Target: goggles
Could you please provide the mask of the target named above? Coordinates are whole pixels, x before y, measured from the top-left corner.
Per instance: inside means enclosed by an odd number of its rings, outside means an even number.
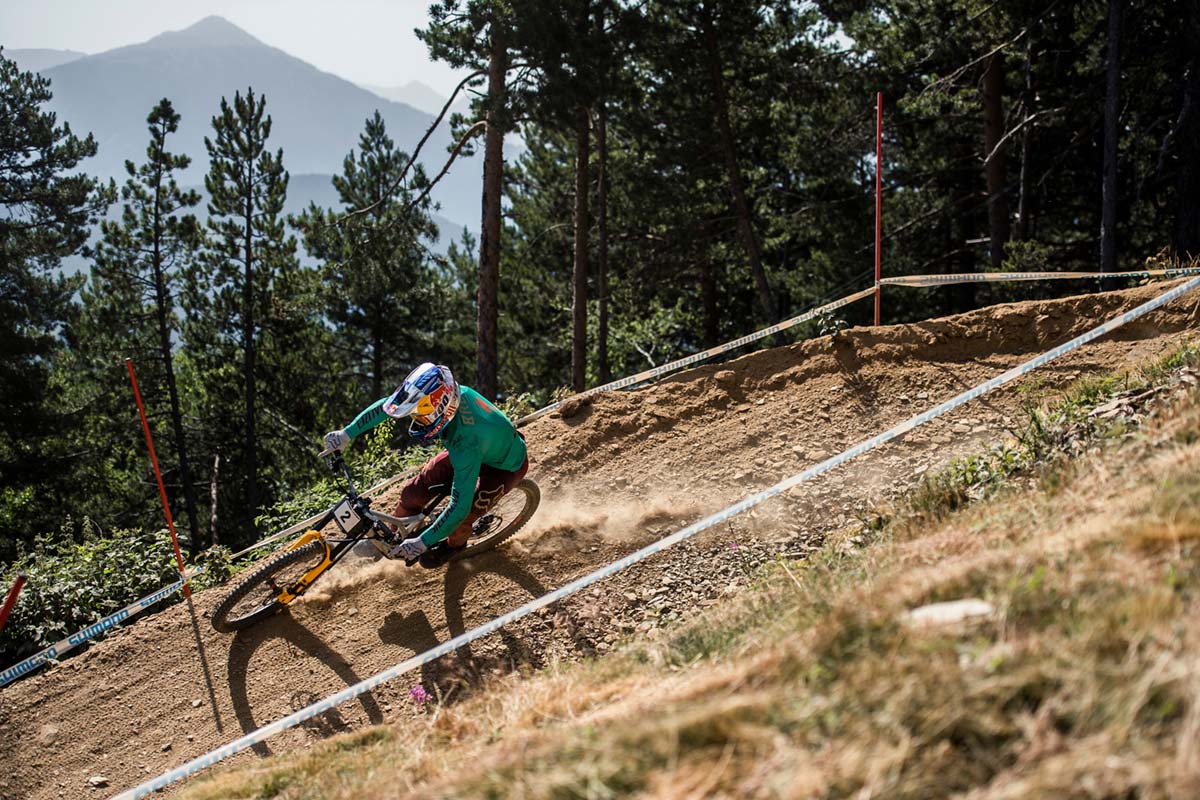
[[[417,405],[410,415],[419,425],[429,425],[433,423],[433,415],[435,411],[435,407],[432,399],[428,396],[423,396],[417,404]]]

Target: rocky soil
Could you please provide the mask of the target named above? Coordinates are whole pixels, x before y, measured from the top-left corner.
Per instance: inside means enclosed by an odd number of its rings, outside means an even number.
[[[216,588],[116,632],[78,656],[0,691],[0,798],[107,797],[424,650],[870,436],[1160,293],[1162,284],[1122,292],[1006,305],[920,324],[858,329],[685,372],[638,391],[602,394],[571,405],[525,428],[544,503],[527,530],[500,551],[432,572],[366,559],[340,565],[286,614],[234,636],[215,633],[206,618],[223,591]],[[873,506],[890,500],[954,457],[1019,433],[1023,402],[1044,399],[1087,373],[1118,369],[1172,349],[1196,327],[1197,298],[1186,298],[1053,363],[1018,386],[996,392],[544,611],[273,739],[238,760],[304,747],[335,732],[388,720],[403,725],[463,696],[489,675],[603,653],[623,638],[646,636],[734,592],[753,576],[756,565],[781,553],[796,557],[823,547],[831,533],[842,531],[838,546],[853,547],[858,521]],[[418,685],[436,700],[418,703],[411,692]]]

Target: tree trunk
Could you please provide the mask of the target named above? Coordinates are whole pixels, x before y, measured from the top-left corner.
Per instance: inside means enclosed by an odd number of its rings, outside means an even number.
[[[209,540],[214,544],[219,543],[218,528],[218,495],[220,460],[220,454],[216,453],[214,456],[210,482],[210,508],[209,531]]]
[[[1022,241],[1028,240],[1030,235],[1030,227],[1029,223],[1031,198],[1030,193],[1030,162],[1033,127],[1028,125],[1022,130],[1021,145],[1021,160],[1019,180],[1018,221],[1015,238]],[[1031,40],[1026,43],[1025,74],[1023,105],[1024,115],[1027,119],[1036,113],[1035,93],[1033,83],[1033,45]]]
[[[1192,3],[1190,16],[1185,22],[1184,51],[1190,54],[1181,112],[1177,126],[1176,140],[1179,144],[1179,170],[1177,176],[1177,212],[1175,246],[1178,257],[1185,259],[1200,257],[1200,4]]]
[[[704,6],[700,13],[700,23],[705,43],[709,73],[717,104],[717,117],[720,139],[729,183],[737,214],[739,235],[747,254],[755,281],[759,299],[765,318],[772,323],[778,321],[778,313],[762,263],[759,243],[753,227],[749,205],[746,196],[738,162],[737,147],[730,118],[728,97],[725,85],[719,41],[708,6]]]
[[[998,146],[1004,135],[1005,123],[1003,105],[1003,51],[990,55],[985,64],[983,79],[983,105],[985,166],[988,200],[990,262],[993,270],[1000,270],[1004,256],[1004,247],[1010,236],[1009,208],[1007,194],[1007,161],[1003,146]]]
[[[597,212],[598,257],[597,261],[598,326],[597,352],[598,358],[598,379],[601,384],[608,383],[611,379],[608,346],[609,312],[607,194],[608,167],[607,162],[607,114],[606,101],[602,98],[599,103],[597,126],[598,183]]]
[[[716,283],[713,265],[710,259],[705,258],[701,266],[700,283],[703,318],[703,344],[706,349],[717,346],[719,333],[719,319]]]
[[[590,115],[587,107],[579,106],[576,110],[576,134],[573,285],[572,300],[572,387],[577,392],[582,392],[586,387],[588,276],[588,251],[590,220],[588,204],[590,185],[589,159],[590,153]]]
[[[173,357],[170,327],[168,323],[167,292],[163,270],[163,261],[161,243],[163,224],[161,212],[161,169],[155,174],[155,185],[152,260],[154,279],[154,287],[160,350],[168,391],[173,431],[191,540],[191,552],[195,555],[201,548],[200,530],[198,526],[194,488],[192,484],[180,403],[173,367]],[[161,163],[161,149],[154,162]]]
[[[951,184],[952,195],[961,198],[956,205],[956,211],[949,225],[948,258],[951,273],[972,273],[978,271],[974,247],[968,243],[977,233],[979,205],[977,200],[978,192],[977,176],[968,170],[959,170]],[[978,306],[977,284],[969,282],[948,286],[949,313],[960,313],[973,310]],[[975,156],[974,149],[969,142],[963,142],[960,151],[960,159],[963,164]]]
[[[245,512],[246,531],[253,532],[258,503],[257,482],[256,401],[256,362],[253,263],[253,194],[249,189],[245,201],[243,316],[244,382],[245,402],[244,434],[247,457],[246,473],[247,495]],[[246,167],[251,173],[247,182],[248,188],[253,186],[252,173],[254,168],[251,164]]]
[[[491,45],[489,68],[487,124],[485,143],[480,250],[479,283],[477,298],[477,381],[476,390],[490,400],[495,400],[498,389],[498,304],[501,221],[501,199],[503,175],[503,122],[507,60],[505,33],[501,24],[493,20],[490,31]]]
[[[383,342],[383,332],[377,324],[372,331],[372,398],[376,399],[383,396]]]
[[[1119,46],[1121,23],[1121,0],[1109,0],[1105,109],[1104,114],[1104,149],[1101,236],[1101,272],[1116,272],[1116,247],[1115,228],[1117,216],[1117,156],[1119,112],[1118,98],[1120,73]]]

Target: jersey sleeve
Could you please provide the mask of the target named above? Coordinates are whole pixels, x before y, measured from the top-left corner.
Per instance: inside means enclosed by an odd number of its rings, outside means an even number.
[[[350,425],[346,427],[346,433],[353,438],[357,438],[368,431],[376,427],[388,418],[382,407],[388,398],[384,397],[377,401],[359,414]]]
[[[448,449],[454,475],[448,504],[430,527],[420,535],[426,546],[431,546],[447,538],[467,517],[474,499],[475,490],[482,463],[481,451],[476,443],[472,442],[465,446]]]

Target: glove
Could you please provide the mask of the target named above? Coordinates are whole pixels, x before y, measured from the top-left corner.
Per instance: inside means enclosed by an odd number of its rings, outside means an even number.
[[[399,545],[392,549],[391,554],[394,557],[398,555],[404,558],[405,561],[412,561],[417,559],[428,550],[428,547],[419,536],[403,540]]]
[[[345,430],[336,430],[326,434],[324,438],[324,443],[327,449],[337,452],[344,450],[350,443],[353,440]]]

